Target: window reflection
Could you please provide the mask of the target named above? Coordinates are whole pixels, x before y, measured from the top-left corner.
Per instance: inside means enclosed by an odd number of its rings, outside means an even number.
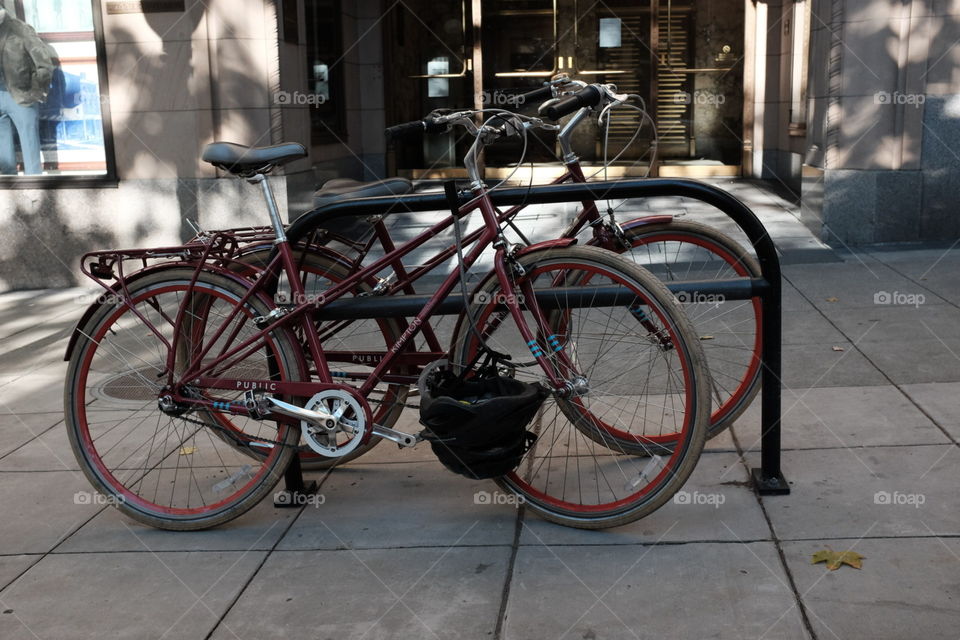
[[[0,27],[0,148],[0,175],[101,175],[107,172],[98,60],[92,3],[73,0],[4,0],[0,5],[4,14]]]

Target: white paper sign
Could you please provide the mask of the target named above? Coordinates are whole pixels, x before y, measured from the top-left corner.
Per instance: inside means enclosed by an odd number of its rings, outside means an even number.
[[[622,31],[621,20],[618,18],[601,18],[599,22],[599,47],[604,48],[615,48],[621,46],[622,38]]]

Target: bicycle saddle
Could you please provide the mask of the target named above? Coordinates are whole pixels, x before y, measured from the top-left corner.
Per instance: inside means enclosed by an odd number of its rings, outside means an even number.
[[[333,202],[349,199],[400,195],[412,192],[414,187],[410,180],[403,178],[389,178],[384,180],[368,182],[362,182],[350,179],[339,178],[327,181],[314,195],[314,205],[318,208]]]
[[[307,150],[300,143],[287,143],[264,147],[252,147],[226,142],[216,142],[206,146],[202,156],[202,160],[222,169],[235,174],[263,173],[273,168],[307,156]]]

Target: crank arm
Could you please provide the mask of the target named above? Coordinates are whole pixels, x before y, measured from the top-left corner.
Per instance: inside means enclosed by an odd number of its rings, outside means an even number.
[[[336,426],[338,421],[336,417],[326,412],[311,410],[281,401],[271,397],[264,397],[270,412],[305,421],[326,429],[332,429]]]
[[[374,425],[372,433],[377,436],[397,443],[399,447],[404,448],[414,447],[420,440],[419,436],[398,431],[378,425]]]

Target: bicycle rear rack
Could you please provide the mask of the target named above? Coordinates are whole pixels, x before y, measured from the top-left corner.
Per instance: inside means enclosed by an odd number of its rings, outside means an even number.
[[[775,245],[756,214],[731,194],[717,187],[689,179],[635,179],[610,182],[594,182],[501,189],[491,193],[493,204],[500,206],[646,198],[662,196],[679,196],[701,201],[718,209],[734,221],[746,234],[756,252],[762,275],[762,279],[673,283],[669,286],[675,292],[721,292],[729,299],[743,300],[758,296],[761,300],[762,317],[761,467],[752,469],[752,479],[759,495],[783,495],[791,492],[781,468],[782,292],[781,266]],[[313,231],[334,219],[354,216],[425,211],[448,211],[448,200],[443,192],[339,201],[303,214],[287,230],[288,239],[295,244],[309,237]],[[381,315],[412,315],[423,307],[421,296],[400,295],[371,301]],[[328,305],[323,311],[334,317],[358,318],[372,312],[371,302],[359,298]],[[287,474],[287,490],[297,494],[304,488],[298,465]],[[466,306],[462,297],[451,296],[437,313],[458,313]],[[473,198],[471,194],[461,194],[461,206]]]

